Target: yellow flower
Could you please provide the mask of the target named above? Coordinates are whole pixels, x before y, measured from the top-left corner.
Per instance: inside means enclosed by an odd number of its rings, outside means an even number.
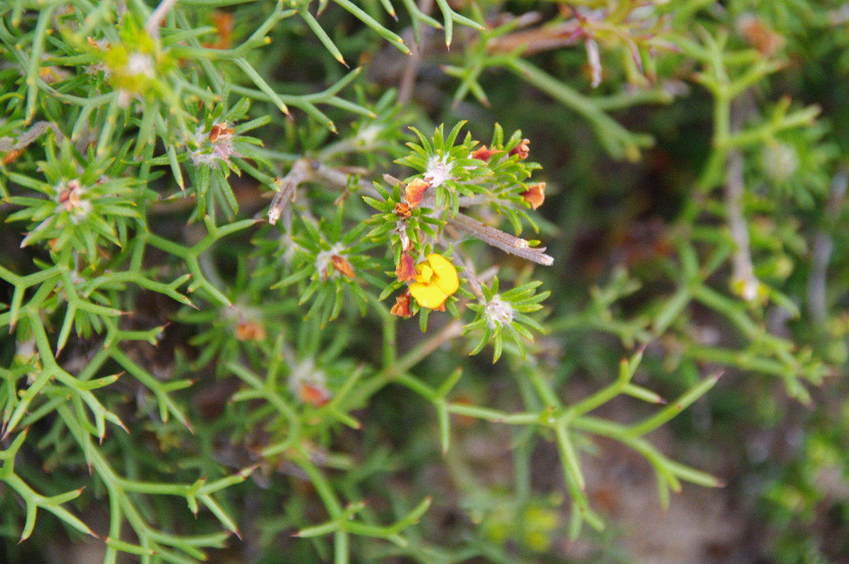
[[[442,307],[446,299],[457,291],[459,287],[459,280],[456,269],[450,261],[440,254],[429,254],[426,261],[419,263],[416,267],[416,281],[409,286],[410,293],[421,307],[433,309],[438,309]]]

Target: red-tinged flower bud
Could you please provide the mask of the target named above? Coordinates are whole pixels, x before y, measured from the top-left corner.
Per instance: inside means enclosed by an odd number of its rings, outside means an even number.
[[[302,382],[298,390],[298,394],[301,401],[317,407],[321,407],[329,402],[331,398],[330,392],[320,384],[311,382]]]
[[[64,207],[66,211],[71,212],[78,210],[82,207],[82,194],[83,190],[82,186],[78,180],[72,179],[65,184],[58,196],[58,202]]]
[[[335,269],[352,280],[355,276],[353,268],[349,261],[343,257],[339,255],[332,255],[330,258],[331,263]]]
[[[410,208],[414,208],[420,205],[424,197],[426,190],[430,187],[430,183],[422,179],[417,178],[406,185],[405,192],[405,198],[406,202]]]
[[[537,209],[544,203],[546,183],[541,182],[530,185],[526,191],[521,194],[524,200],[530,204],[533,209]]]
[[[415,266],[415,261],[409,253],[403,252],[400,257],[400,259],[396,268],[396,276],[399,281],[404,282],[412,281],[416,279],[417,274]]]
[[[514,155],[518,156],[520,160],[525,160],[529,155],[529,151],[530,139],[524,138],[518,145],[511,150],[509,154],[512,156]]]
[[[242,341],[261,341],[265,339],[266,335],[265,329],[261,324],[254,321],[243,321],[236,326],[235,333],[237,340]]]
[[[410,318],[413,314],[410,307],[411,299],[410,293],[406,292],[396,297],[396,302],[390,310],[390,314],[404,318]]]
[[[5,153],[2,158],[2,164],[6,165],[10,164],[14,162],[23,154],[24,150],[22,147],[17,149],[13,149]]]
[[[412,214],[410,206],[404,202],[400,202],[395,205],[394,213],[400,217],[405,218],[409,218]]]
[[[234,129],[230,128],[226,122],[221,122],[213,125],[211,129],[208,137],[210,142],[214,143],[223,137],[227,137],[231,136],[235,133]]]
[[[471,153],[471,157],[477,159],[487,162],[492,156],[500,151],[496,150],[488,149],[486,145],[483,145]]]

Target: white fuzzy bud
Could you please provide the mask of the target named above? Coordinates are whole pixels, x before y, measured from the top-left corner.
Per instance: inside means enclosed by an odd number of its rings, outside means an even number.
[[[490,329],[494,329],[512,323],[514,318],[514,311],[512,306],[507,302],[501,299],[500,295],[495,295],[485,306],[484,313],[487,323]]]

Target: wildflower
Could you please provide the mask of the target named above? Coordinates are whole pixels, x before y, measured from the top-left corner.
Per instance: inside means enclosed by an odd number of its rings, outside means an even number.
[[[330,393],[326,388],[309,382],[303,382],[298,391],[298,396],[301,401],[317,407],[321,407],[329,402],[331,398]]]
[[[71,214],[71,220],[76,222],[82,217],[88,214],[92,207],[90,202],[82,199],[84,190],[80,182],[76,179],[72,179],[63,185],[59,191],[57,199],[58,203],[57,207]]]
[[[214,143],[223,137],[231,136],[235,133],[234,129],[228,126],[227,122],[220,122],[213,125],[208,136],[209,141]]]
[[[512,323],[514,316],[514,310],[510,303],[503,300],[499,295],[495,295],[485,306],[484,313],[487,323],[490,329],[495,329]]]
[[[406,252],[402,252],[400,259],[396,268],[396,276],[399,281],[404,282],[412,281],[416,279],[417,275],[415,263],[411,255]]]
[[[430,183],[424,180],[417,178],[406,185],[405,192],[405,198],[408,208],[414,208],[420,205],[424,197],[426,190],[430,187]]]
[[[399,317],[408,318],[413,315],[410,306],[411,297],[409,292],[405,292],[396,297],[396,301],[390,310],[391,314]]]
[[[235,149],[233,142],[233,136],[235,132],[226,122],[220,122],[212,125],[208,134],[202,126],[197,129],[194,140],[197,148],[190,152],[190,157],[195,165],[205,164],[209,165],[218,161],[229,162],[230,156],[241,156]]]
[[[70,212],[80,207],[82,188],[78,180],[71,180],[65,184],[63,188],[60,191],[58,197],[58,202],[64,207],[66,211]]]
[[[349,261],[340,255],[335,254],[330,256],[330,261],[332,265],[337,271],[341,273],[345,276],[351,279],[355,278],[355,276],[353,268]]]
[[[445,182],[452,179],[452,174],[453,165],[446,156],[438,157],[434,155],[429,160],[427,164],[427,169],[424,175],[425,180],[434,188],[441,186]]]
[[[14,162],[23,154],[24,150],[22,147],[17,149],[13,149],[5,153],[2,158],[2,164],[6,165],[10,164]]]
[[[537,209],[544,203],[546,183],[540,182],[528,186],[528,189],[521,194],[523,198],[533,209]]]
[[[291,372],[289,376],[289,388],[298,399],[304,403],[319,407],[329,402],[332,396],[326,384],[326,378],[324,372],[317,368],[312,359],[307,359],[292,366]]]
[[[249,321],[245,320],[237,324],[235,331],[236,338],[240,341],[261,341],[265,339],[266,335],[265,328],[259,323],[255,321]]]
[[[521,160],[527,159],[529,155],[529,149],[530,139],[524,138],[518,145],[511,150],[509,154],[512,156],[515,155]]]
[[[402,218],[409,218],[412,214],[410,205],[404,202],[400,202],[395,205],[394,212],[397,215]]]
[[[501,151],[489,149],[484,145],[479,148],[473,151],[470,156],[473,158],[488,162],[492,156]]]
[[[265,328],[259,320],[260,314],[257,310],[238,304],[234,304],[225,308],[222,314],[224,318],[232,323],[234,327],[234,332],[237,340],[242,341],[263,341],[266,337],[266,333]]]
[[[336,243],[328,250],[319,252],[316,256],[315,263],[315,267],[322,280],[328,279],[333,273],[332,268],[336,271],[350,278],[354,277],[353,267],[349,263],[342,255],[346,248],[340,243]]]
[[[410,285],[409,290],[412,295],[420,306],[432,309],[441,309],[447,298],[456,292],[459,287],[459,280],[456,269],[452,263],[440,254],[433,253],[427,256],[427,260],[417,265],[416,270],[417,274],[415,282]]]

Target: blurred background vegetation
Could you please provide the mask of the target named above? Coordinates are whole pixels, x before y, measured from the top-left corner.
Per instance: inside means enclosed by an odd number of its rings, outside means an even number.
[[[846,150],[849,142],[849,4],[823,0],[370,1],[170,0],[163,1],[9,0],[0,7],[0,156],[0,245],[0,465],[0,559],[10,562],[72,561],[219,562],[840,562],[849,560],[849,405],[846,392],[849,276]],[[447,203],[427,249],[450,253],[464,284],[445,314],[422,309],[415,321],[390,314],[401,253],[393,207],[403,196],[402,184],[433,173],[406,142],[460,162],[475,146],[465,133],[502,153],[485,164],[462,161],[453,176],[470,175],[461,208],[484,223],[512,232],[515,218],[555,261],[543,267],[463,237]],[[540,281],[517,301],[549,291],[541,312],[514,331],[490,321],[494,280],[506,289]],[[545,203],[534,212],[522,197],[529,176],[545,185]],[[493,347],[469,357],[480,338],[505,353],[493,364]],[[515,156],[521,138],[530,140],[530,158]],[[464,131],[453,141],[443,138],[460,122]],[[523,186],[497,193],[498,182]]]

